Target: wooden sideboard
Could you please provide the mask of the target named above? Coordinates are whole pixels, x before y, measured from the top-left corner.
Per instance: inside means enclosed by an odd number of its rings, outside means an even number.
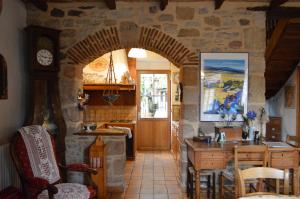
[[[266,125],[266,139],[272,141],[281,141],[281,117],[270,117],[270,119],[268,123]]]
[[[225,169],[228,162],[233,159],[233,150],[235,145],[245,145],[254,144],[256,143],[244,142],[227,142],[221,143],[213,142],[210,144],[200,142],[196,142],[191,139],[186,140],[188,151],[188,157],[189,163],[193,166],[195,170],[196,194],[196,198],[199,199],[200,197],[200,188],[199,179],[201,170],[214,170]],[[269,166],[276,168],[285,169],[293,169],[294,173],[293,182],[293,189],[295,195],[299,195],[299,183],[298,181],[299,177],[298,173],[299,157],[299,148],[289,147],[291,148],[269,148]]]

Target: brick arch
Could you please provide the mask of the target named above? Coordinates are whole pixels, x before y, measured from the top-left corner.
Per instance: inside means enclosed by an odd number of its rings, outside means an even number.
[[[81,41],[76,44],[67,51],[67,56],[76,64],[83,65],[87,64],[106,53],[111,51],[120,49],[125,48],[130,48],[134,47],[143,48],[154,52],[168,59],[175,65],[178,67],[190,65],[198,65],[199,61],[198,57],[196,53],[192,52],[180,42],[174,38],[168,35],[157,29],[153,28],[143,27],[139,28],[139,38],[136,39],[136,43],[130,44],[131,45],[121,43],[118,30],[116,27],[112,27],[108,29],[103,29],[87,37]]]

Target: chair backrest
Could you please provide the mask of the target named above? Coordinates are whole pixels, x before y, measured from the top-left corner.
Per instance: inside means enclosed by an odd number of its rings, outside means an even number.
[[[17,132],[13,138],[10,144],[10,152],[16,168],[21,180],[22,186],[23,191],[27,194],[31,194],[26,198],[35,198],[36,196],[41,190],[37,189],[35,185],[32,185],[28,183],[27,179],[30,179],[34,177],[33,170],[31,167],[29,156],[27,152],[26,146],[23,138],[19,132]],[[55,141],[53,137],[51,135],[51,140],[54,153],[55,153]],[[57,164],[58,162],[56,158]]]
[[[298,147],[300,146],[300,137],[299,136],[295,136],[287,135],[286,139],[286,143],[287,143],[293,146]]]
[[[239,186],[240,196],[244,197],[245,196],[260,195],[273,194],[269,192],[262,192],[246,193],[246,183],[244,183],[248,180],[258,179],[268,179],[283,180],[284,182],[284,194],[287,195],[289,191],[289,170],[287,169],[283,170],[267,167],[255,167],[247,169],[244,170],[238,169],[238,180]],[[275,194],[279,194],[279,183],[276,183],[276,193],[272,193]]]
[[[238,145],[234,147],[234,162],[235,170],[237,171],[238,168],[241,168],[241,166],[247,167],[251,167],[256,166],[265,167],[267,166],[268,154],[268,146],[266,145],[242,145],[240,146]]]

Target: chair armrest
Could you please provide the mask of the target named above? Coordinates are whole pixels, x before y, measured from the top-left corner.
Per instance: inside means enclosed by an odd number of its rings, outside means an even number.
[[[29,186],[34,187],[40,189],[47,189],[49,193],[49,195],[53,195],[57,193],[58,191],[57,187],[53,186],[55,185],[49,184],[50,183],[46,180],[41,178],[34,177],[30,177],[32,178],[26,178],[26,180],[29,185]]]
[[[36,187],[42,189],[48,189],[46,188],[50,185],[48,181],[44,179],[36,177],[29,177],[31,178],[26,178],[27,183],[31,186],[34,187]]]
[[[91,168],[86,164],[77,164],[63,165],[59,164],[60,167],[62,168],[70,171],[85,172],[93,174],[97,174],[98,173],[96,169]]]

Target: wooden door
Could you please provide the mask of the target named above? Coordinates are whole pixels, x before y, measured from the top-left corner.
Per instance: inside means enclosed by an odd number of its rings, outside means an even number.
[[[137,99],[138,113],[138,120],[137,124],[138,128],[138,150],[170,150],[170,76],[170,71],[138,71]]]

